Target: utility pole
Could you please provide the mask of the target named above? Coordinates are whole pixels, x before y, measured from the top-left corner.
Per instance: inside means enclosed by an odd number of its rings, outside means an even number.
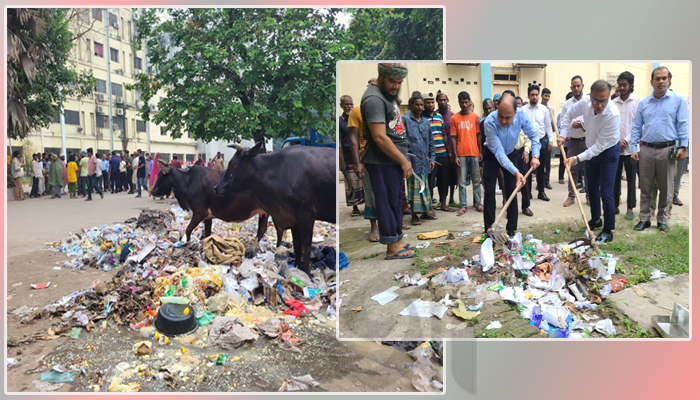
[[[151,153],[151,149],[150,128],[150,119],[149,117],[149,121],[146,121],[147,135],[147,146],[149,154]],[[144,57],[143,64],[145,73],[148,74],[148,45],[144,46]]]
[[[113,122],[112,111],[111,70],[111,53],[109,41],[110,37],[109,32],[109,13],[107,8],[104,9],[105,14],[104,18],[105,18],[106,47],[107,70],[108,74],[107,91],[108,96],[109,112],[109,125],[111,145],[111,151],[114,151],[114,141]]]
[[[67,154],[66,149],[65,126],[65,113],[63,105],[63,102],[61,102],[61,108],[60,121],[61,125],[62,147],[62,154],[65,155]],[[59,97],[61,97],[63,87],[59,85]]]

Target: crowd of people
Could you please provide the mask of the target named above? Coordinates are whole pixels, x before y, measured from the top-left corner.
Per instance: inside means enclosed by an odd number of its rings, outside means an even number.
[[[152,155],[139,149],[132,153],[127,150],[123,152],[100,153],[94,154],[92,147],[77,153],[69,152],[67,162],[64,154],[58,156],[54,153],[33,153],[30,167],[32,182],[29,197],[36,198],[47,196],[58,199],[67,194],[71,199],[83,198],[87,201],[92,201],[93,191],[103,198],[105,193],[120,193],[135,194],[137,198],[142,197],[142,188],[150,197],[150,189],[155,182],[159,170],[158,153]],[[21,182],[25,172],[20,151],[14,151],[8,166],[15,185],[15,201],[26,200]],[[216,156],[211,158],[206,165],[201,155],[191,165],[205,166],[213,169],[224,170],[223,154],[218,151]],[[183,164],[175,154],[168,166],[179,169],[190,167]]]
[[[458,93],[459,113],[452,112],[447,94],[413,92],[408,101],[408,111],[401,116],[399,90],[409,71],[404,63],[380,63],[377,78],[370,79],[358,107],[347,94],[339,99],[343,114],[339,117],[340,169],[344,176],[346,201],[354,216],[363,215],[358,206],[364,203],[364,218],[370,220],[371,230],[369,240],[387,245],[386,259],[413,258],[415,247],[403,241],[403,231],[411,226],[403,223],[403,214],[411,214],[411,225],[420,225],[422,220],[438,220],[435,210],[463,215],[469,211],[467,188],[472,187],[472,208],[483,213],[485,233],[495,221],[496,194],[502,194],[503,205],[518,185],[522,186],[520,193],[507,209],[506,231],[511,237],[516,233],[519,211],[531,218],[532,181],[536,180],[537,200],[549,202],[551,158],[555,148],[561,146],[558,184],[565,184],[564,173],[567,167],[572,173],[563,207],[571,207],[576,201],[576,191],[583,192],[592,217],[588,223],[591,229],[602,229],[595,239],[599,245],[612,241],[616,215],[620,213],[622,181],[627,181],[626,219],[634,219],[637,187],[641,193],[638,224],[633,229],[644,230],[651,226],[650,219],[656,215],[658,231],[667,231],[671,204],[683,205],[678,197],[681,176],[687,169],[689,110],[687,100],[670,89],[672,75],[668,68],[661,66],[654,69],[651,75],[652,94],[642,99],[634,93],[634,75],[626,70],[618,76],[616,90],[605,80],[595,81],[585,95],[583,77],[574,75],[560,114],[555,119],[550,90],[533,84],[527,88],[527,103],[510,89],[483,100],[483,116],[476,115],[471,95],[465,91]],[[458,188],[459,203],[454,202],[454,188]],[[438,188],[438,197],[434,198],[434,187]]]

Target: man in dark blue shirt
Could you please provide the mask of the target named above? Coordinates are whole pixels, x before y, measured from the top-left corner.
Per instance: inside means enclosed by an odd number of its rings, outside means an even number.
[[[111,193],[116,193],[121,192],[122,189],[120,169],[120,160],[117,156],[115,151],[112,151],[112,157],[109,162],[109,172],[111,188]]]

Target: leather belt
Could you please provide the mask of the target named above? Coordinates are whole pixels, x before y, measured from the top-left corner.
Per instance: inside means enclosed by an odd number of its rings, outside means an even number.
[[[656,149],[658,149],[675,146],[676,141],[658,142],[652,143],[641,141],[642,145]]]
[[[585,137],[577,138],[569,137],[569,140],[572,141],[584,141],[586,138]]]

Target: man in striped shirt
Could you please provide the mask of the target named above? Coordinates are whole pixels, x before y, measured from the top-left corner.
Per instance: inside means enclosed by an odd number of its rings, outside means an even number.
[[[423,93],[424,103],[424,109],[423,116],[429,119],[430,127],[435,147],[435,158],[436,164],[429,177],[429,182],[431,205],[433,201],[433,190],[437,183],[440,202],[440,210],[450,212],[456,211],[449,207],[447,203],[448,188],[450,177],[449,172],[450,164],[449,153],[443,134],[443,116],[435,111],[435,96],[431,93]]]

